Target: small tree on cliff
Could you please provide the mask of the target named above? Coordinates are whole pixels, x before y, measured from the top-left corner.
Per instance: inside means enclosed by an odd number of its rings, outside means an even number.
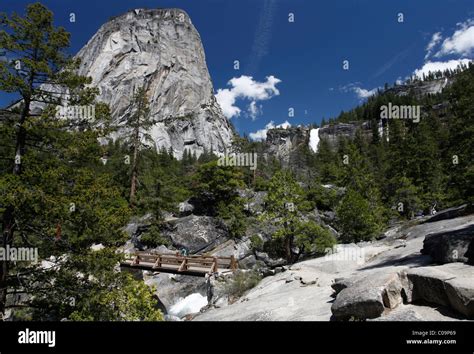
[[[150,117],[150,113],[146,87],[142,86],[136,91],[133,97],[131,104],[132,113],[124,117],[120,123],[123,123],[129,131],[125,138],[128,143],[132,153],[131,166],[130,191],[129,198],[130,206],[135,206],[136,202],[136,195],[139,173],[140,150],[146,146],[147,142],[153,140],[148,132],[155,122]]]

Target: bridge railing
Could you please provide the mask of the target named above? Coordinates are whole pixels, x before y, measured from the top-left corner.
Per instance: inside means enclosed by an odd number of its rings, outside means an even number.
[[[193,271],[215,273],[221,270],[230,270],[234,271],[238,268],[238,264],[234,256],[226,257],[220,257],[205,255],[195,255],[183,256],[178,253],[174,254],[161,254],[142,252],[136,252],[136,253],[128,255],[127,259],[130,266],[150,266],[150,269],[173,269],[178,272],[182,272],[191,270]]]

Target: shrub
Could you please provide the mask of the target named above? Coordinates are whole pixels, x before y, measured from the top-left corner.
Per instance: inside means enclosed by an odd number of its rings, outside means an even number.
[[[264,246],[264,241],[258,235],[254,235],[250,237],[251,244],[251,248],[256,251],[262,251]]]
[[[245,272],[241,271],[237,271],[227,285],[226,283],[225,290],[226,294],[230,297],[240,297],[248,290],[256,286],[261,280],[261,276],[257,272],[253,271]]]
[[[153,248],[160,246],[160,245],[169,246],[171,245],[170,241],[166,238],[161,235],[160,230],[158,225],[152,225],[149,230],[145,233],[141,235],[140,240],[140,242],[144,245],[148,247]]]

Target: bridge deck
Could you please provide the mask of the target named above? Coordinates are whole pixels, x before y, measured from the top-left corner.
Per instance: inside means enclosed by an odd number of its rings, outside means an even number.
[[[238,267],[237,262],[233,256],[229,257],[219,257],[200,255],[183,256],[178,254],[158,254],[142,252],[137,252],[121,263],[121,267],[126,267],[159,272],[198,276],[204,276],[207,274],[230,272],[235,271]]]

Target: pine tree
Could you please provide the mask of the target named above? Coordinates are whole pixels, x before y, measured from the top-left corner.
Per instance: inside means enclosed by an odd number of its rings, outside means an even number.
[[[28,6],[25,19],[14,13],[10,18],[4,13],[0,14],[0,25],[5,29],[0,32],[0,48],[14,55],[15,59],[9,62],[0,61],[0,90],[12,93],[18,93],[22,100],[19,114],[15,118],[15,133],[13,156],[8,157],[13,161],[12,172],[13,178],[19,180],[24,168],[25,153],[28,139],[27,126],[31,120],[31,106],[33,102],[58,103],[61,97],[55,96],[45,90],[43,84],[62,84],[68,86],[71,91],[91,81],[86,78],[75,75],[69,70],[78,67],[78,62],[70,59],[64,54],[64,50],[69,44],[69,34],[62,28],[53,28],[53,14],[38,2]],[[4,207],[2,224],[3,240],[3,247],[11,246],[17,225],[15,206],[10,203]],[[5,308],[6,288],[6,283],[9,266],[8,262],[3,261],[0,270],[0,312],[3,313]]]
[[[19,91],[23,98],[20,110],[12,110],[0,124],[1,131],[9,133],[1,136],[0,162],[4,171],[0,177],[0,212],[2,217],[3,246],[37,248],[40,261],[47,258],[53,267],[45,268],[39,263],[3,261],[1,265],[0,303],[1,311],[16,305],[6,301],[7,288],[13,295],[20,290],[28,295],[22,304],[24,314],[38,320],[59,320],[63,318],[72,318],[74,313],[84,319],[161,319],[161,313],[153,308],[156,304],[150,290],[124,274],[114,272],[114,266],[122,259],[115,246],[125,241],[126,236],[121,230],[129,217],[128,206],[113,178],[99,159],[105,151],[97,140],[108,132],[100,127],[110,123],[110,111],[107,106],[95,102],[95,88],[87,89],[83,85],[91,81],[67,71],[72,64],[63,53],[69,42],[69,35],[62,29],[54,29],[52,14],[41,4],[32,4],[27,9],[26,18],[2,15],[2,23],[9,31],[0,32],[1,45],[16,52],[23,62],[23,73],[18,74],[8,64],[2,64],[0,72],[0,89],[10,92]],[[55,81],[71,98],[68,104],[94,106],[96,120],[102,123],[79,120],[74,117],[58,117],[55,112],[62,95],[45,91],[41,84]],[[31,104],[37,101],[49,103],[40,115],[30,114]],[[135,292],[143,303],[125,303]],[[101,244],[106,248],[97,252],[90,249],[93,244]],[[26,72],[26,80],[21,76]]]
[[[129,202],[132,207],[136,205],[136,195],[139,171],[140,150],[147,146],[146,143],[152,141],[152,139],[148,132],[155,122],[150,116],[146,85],[144,85],[137,90],[134,95],[131,103],[132,113],[124,117],[120,123],[131,129],[125,138],[133,154],[131,165],[131,172],[130,189]]]

